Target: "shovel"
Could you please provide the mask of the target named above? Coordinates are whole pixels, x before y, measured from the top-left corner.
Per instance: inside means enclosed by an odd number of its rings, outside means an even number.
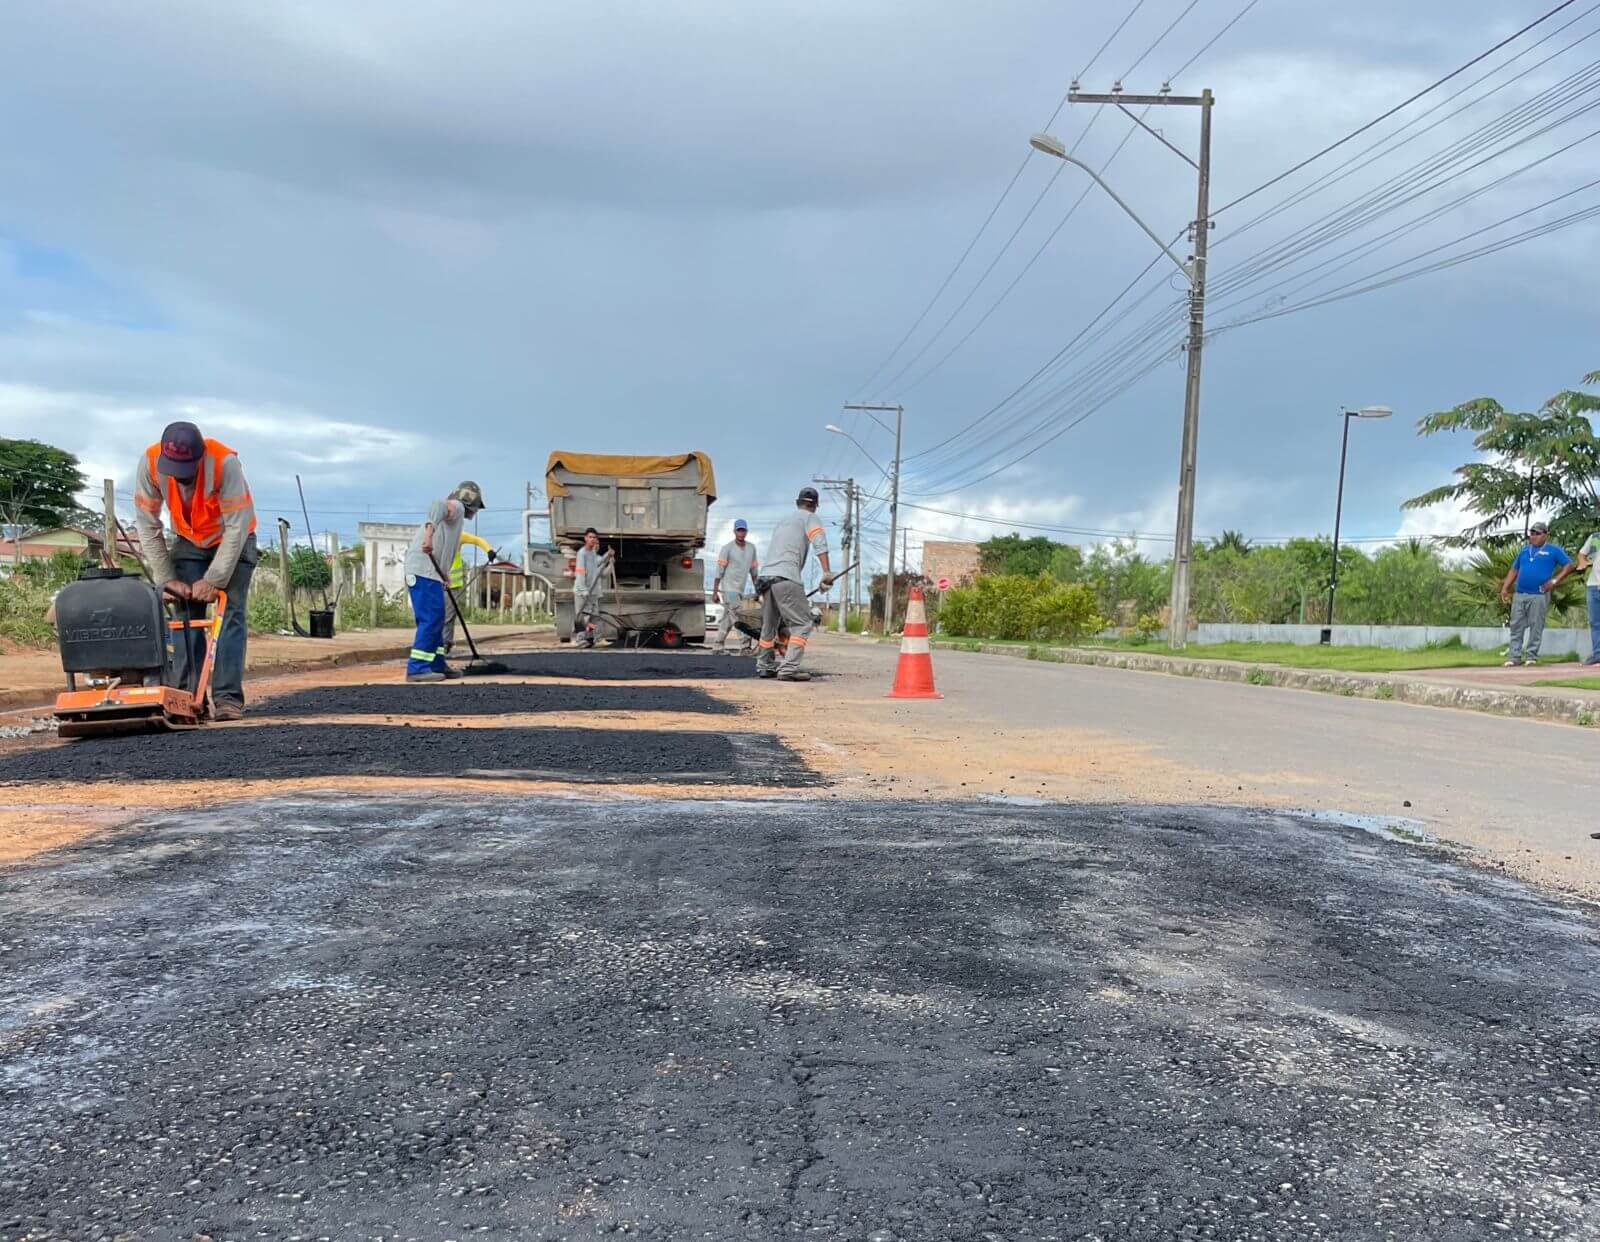
[[[472,659],[461,669],[465,676],[483,676],[510,673],[511,669],[504,663],[484,660],[479,653],[449,582],[430,550],[428,554],[430,562],[439,574],[441,583],[449,600],[456,619],[462,630],[472,654]]]

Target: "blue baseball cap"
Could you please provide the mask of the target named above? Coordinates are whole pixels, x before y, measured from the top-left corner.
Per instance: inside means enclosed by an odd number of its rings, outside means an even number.
[[[743,519],[739,519],[734,522],[733,529],[737,531],[740,530],[748,530],[748,523]]]

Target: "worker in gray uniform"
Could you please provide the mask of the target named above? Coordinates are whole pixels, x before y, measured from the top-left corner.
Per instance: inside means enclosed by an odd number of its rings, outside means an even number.
[[[789,681],[809,681],[811,675],[800,667],[813,626],[810,604],[804,587],[802,573],[808,554],[814,552],[823,573],[822,585],[825,590],[834,582],[824,526],[816,516],[819,500],[818,492],[810,486],[802,488],[796,500],[796,512],[778,521],[769,542],[765,572],[757,579],[757,592],[762,600],[762,631],[757,659],[758,676]],[[788,648],[781,665],[776,663],[775,648],[780,626],[789,630]]]
[[[585,532],[583,544],[576,553],[574,587],[574,643],[581,648],[593,648],[601,620],[603,600],[603,584],[611,555],[611,551],[601,552],[598,531],[590,526]]]
[[[727,641],[747,585],[754,583],[759,568],[756,545],[748,540],[748,523],[743,519],[735,520],[733,540],[725,544],[719,553],[717,575],[713,586],[712,599],[724,606],[718,629],[716,649],[719,653],[727,651]],[[751,646],[750,638],[741,631],[742,642],[739,649],[741,653],[748,653]]]

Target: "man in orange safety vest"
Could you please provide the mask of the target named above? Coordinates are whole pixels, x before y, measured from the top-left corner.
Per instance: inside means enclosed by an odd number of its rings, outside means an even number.
[[[254,505],[236,453],[218,441],[204,437],[193,423],[176,421],[165,428],[160,441],[141,454],[135,469],[136,527],[155,582],[179,600],[179,616],[199,619],[221,590],[227,597],[212,674],[211,688],[216,720],[238,720],[244,711],[243,679],[247,637],[246,611],[249,584],[258,557]],[[175,685],[185,686],[204,655],[204,631],[196,628],[182,631],[175,646],[171,674]],[[164,508],[171,528],[170,538],[160,519]]]

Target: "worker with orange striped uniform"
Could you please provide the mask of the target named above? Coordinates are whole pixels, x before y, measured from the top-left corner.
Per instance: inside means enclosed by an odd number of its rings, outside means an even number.
[[[174,422],[164,429],[160,442],[147,448],[136,463],[134,490],[135,520],[142,547],[156,582],[178,600],[182,618],[202,618],[220,590],[227,598],[210,681],[215,720],[240,719],[244,710],[243,677],[246,657],[248,588],[258,558],[254,504],[236,452],[218,441],[206,437],[190,422]],[[204,658],[204,631],[188,627],[177,636],[170,673],[174,685],[184,687]],[[160,517],[165,506],[174,539],[169,545]]]
[[[823,572],[822,584],[825,589],[833,583],[825,529],[816,515],[819,502],[818,492],[810,486],[801,489],[796,502],[796,512],[780,520],[767,544],[767,558],[762,575],[757,579],[757,592],[762,601],[762,631],[757,659],[758,676],[789,681],[808,681],[811,675],[800,668],[814,623],[803,581],[803,570],[808,554],[814,553]],[[789,631],[788,647],[781,664],[777,663],[775,649],[780,627]]]

